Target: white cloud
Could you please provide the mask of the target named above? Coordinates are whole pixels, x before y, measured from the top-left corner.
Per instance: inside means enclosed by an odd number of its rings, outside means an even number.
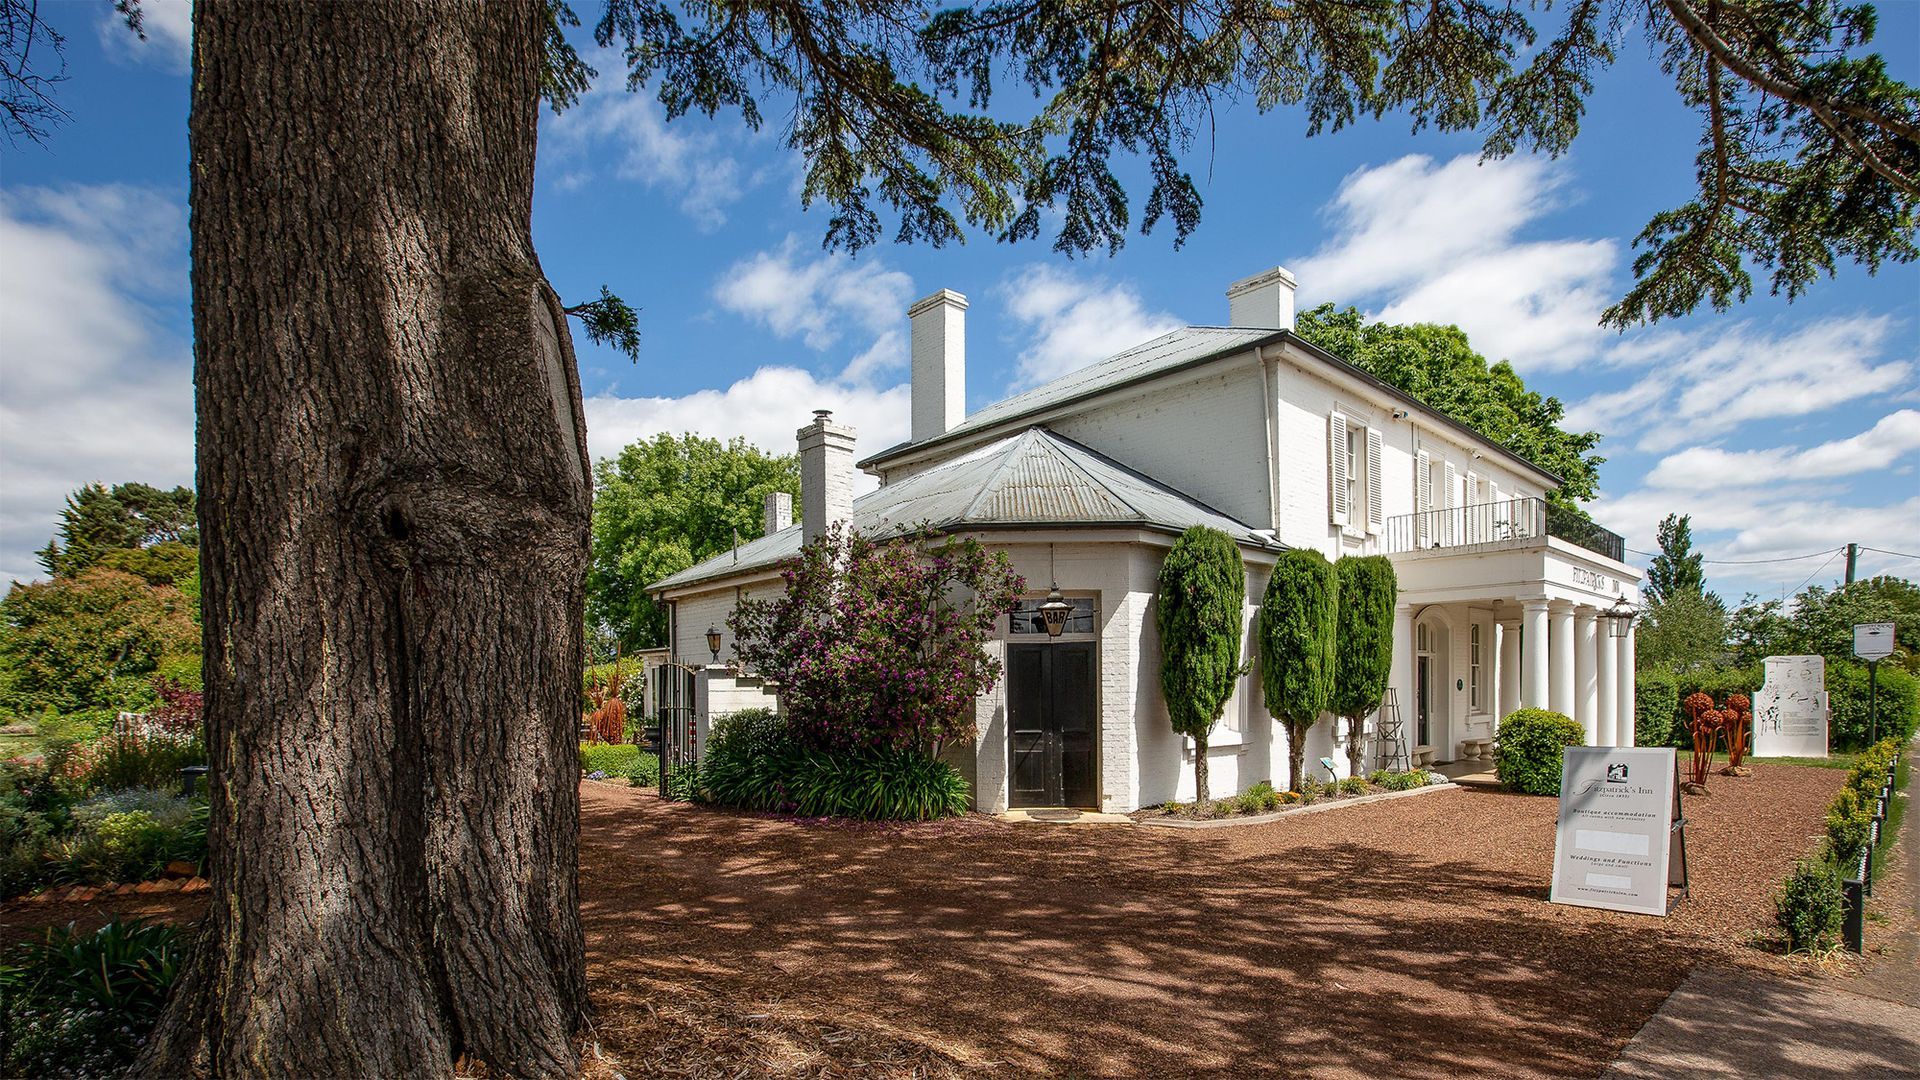
[[[190,0],[140,0],[144,40],[129,29],[123,16],[104,2],[96,26],[104,52],[118,60],[154,64],[177,73],[186,73],[190,68],[192,32],[192,5]]]
[[[564,189],[578,188],[596,175],[591,161],[610,160],[612,176],[676,196],[680,210],[705,231],[724,225],[728,208],[762,179],[746,170],[727,144],[745,144],[755,136],[738,122],[708,122],[702,116],[669,122],[661,105],[648,89],[626,90],[625,64],[618,52],[606,50],[587,58],[602,74],[574,107],[549,121],[543,135],[542,166],[559,170],[556,182]]]
[[[888,269],[876,258],[862,258],[826,253],[802,254],[798,237],[789,235],[778,250],[758,253],[731,266],[714,286],[713,297],[722,307],[762,322],[782,338],[801,337],[812,348],[823,351],[835,345],[849,324],[884,338],[891,331],[897,338],[913,293],[912,279],[905,273]],[[855,365],[874,366],[878,358],[862,357]],[[904,348],[899,349],[895,360],[905,360]]]
[[[1800,451],[1786,446],[1736,452],[1709,446],[1694,446],[1662,459],[1644,479],[1646,486],[1687,491],[1756,487],[1892,469],[1903,455],[1920,449],[1920,411],[1904,409],[1882,417],[1872,428],[1852,437],[1830,441]]]
[[[1887,316],[1850,315],[1818,318],[1777,334],[1747,321],[1709,330],[1667,332],[1624,346],[1610,361],[1644,366],[1644,373],[1624,389],[1600,393],[1569,406],[1566,422],[1570,427],[1604,430],[1615,435],[1640,431],[1639,448],[1655,453],[1714,438],[1758,421],[1812,415],[1845,403],[1897,390],[1908,384],[1915,366],[1908,360],[1880,360],[1895,326]]]
[[[906,440],[909,430],[909,393],[907,385],[880,388],[853,381],[822,379],[795,367],[767,366],[723,389],[706,389],[678,398],[656,397],[624,398],[603,394],[585,400],[590,451],[596,459],[612,456],[629,443],[659,434],[691,432],[724,440],[738,435],[770,453],[793,453],[796,430],[811,422],[813,409],[832,409],[837,420],[856,428],[859,458]],[[871,490],[878,482],[861,473],[856,479],[859,491]]]
[[[185,214],[180,203],[143,188],[100,186],[15,190],[0,196],[0,365],[0,580],[31,579],[41,573],[32,552],[46,543],[65,494],[86,483],[138,480],[163,486],[192,483],[194,426],[189,346],[162,326],[150,304],[181,304],[185,293]]]
[[[1012,391],[1038,385],[1183,326],[1185,322],[1168,313],[1150,311],[1134,287],[1096,276],[1077,276],[1045,264],[1034,264],[1012,275],[1000,290],[1009,314],[1028,328],[1029,342],[1020,354]]]
[[[1385,300],[1375,317],[1395,321],[1458,324],[1489,359],[1508,359],[1523,371],[1569,367],[1593,355],[1609,338],[1597,323],[1609,300],[1620,246],[1612,239],[1517,240],[1519,231],[1556,206],[1568,177],[1563,167],[1542,158],[1518,157],[1486,162],[1464,155],[1442,164],[1420,154],[1350,173],[1327,211],[1334,224],[1334,235],[1312,255],[1296,263],[1303,302],[1332,301],[1343,305]]]

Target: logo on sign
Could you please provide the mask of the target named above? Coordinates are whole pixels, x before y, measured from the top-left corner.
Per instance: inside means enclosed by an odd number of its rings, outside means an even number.
[[[1610,783],[1624,783],[1628,780],[1629,766],[1625,763],[1608,763],[1606,767],[1606,781]]]

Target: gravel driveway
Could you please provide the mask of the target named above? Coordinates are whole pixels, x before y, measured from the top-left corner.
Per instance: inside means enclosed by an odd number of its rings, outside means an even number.
[[[1711,797],[1687,799],[1693,896],[1666,920],[1548,904],[1555,801],[1461,789],[1235,829],[1191,832],[1124,827],[1015,826],[983,818],[908,828],[797,822],[659,802],[647,792],[592,782],[584,786],[582,891],[601,1046],[625,1074],[987,1075],[1034,1076],[1597,1076],[1695,965],[1708,960],[1766,966],[1777,962],[1744,942],[1771,923],[1770,894],[1796,858],[1810,850],[1843,772],[1762,764],[1751,779],[1714,778]]]

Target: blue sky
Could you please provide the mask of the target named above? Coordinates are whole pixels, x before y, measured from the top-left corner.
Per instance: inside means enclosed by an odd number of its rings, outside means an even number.
[[[731,119],[666,122],[651,96],[626,93],[616,57],[594,57],[603,81],[572,113],[543,119],[534,230],[544,267],[565,299],[589,299],[604,282],[641,308],[644,352],[638,364],[579,340],[594,454],[665,429],[743,436],[783,452],[814,407],[834,407],[870,450],[896,442],[906,431],[905,307],[941,286],[968,295],[968,407],[975,408],[1180,324],[1224,322],[1228,282],[1278,263],[1297,273],[1303,306],[1330,299],[1388,319],[1458,322],[1489,357],[1511,359],[1533,387],[1567,402],[1572,422],[1606,433],[1598,518],[1645,552],[1666,511],[1693,513],[1696,539],[1713,560],[1708,584],[1733,600],[1748,590],[1769,596],[1839,576],[1840,561],[1823,553],[1850,540],[1896,552],[1920,549],[1920,267],[1891,267],[1876,277],[1850,267],[1791,305],[1763,294],[1744,306],[1619,335],[1596,327],[1597,314],[1630,283],[1631,241],[1650,215],[1688,198],[1697,126],[1634,36],[1604,76],[1571,155],[1480,164],[1474,137],[1412,132],[1400,117],[1308,140],[1300,113],[1229,107],[1190,158],[1207,205],[1200,229],[1176,252],[1169,229],[1131,239],[1117,257],[1065,259],[1042,242],[1007,246],[979,236],[961,248],[879,247],[854,258],[821,250],[825,214],[798,205],[799,161],[772,130],[752,135]],[[63,493],[87,481],[191,482],[192,427],[185,215],[188,26],[183,2],[151,0],[146,43],[114,26],[108,0],[42,5],[69,42],[61,102],[73,115],[47,146],[0,147],[0,578],[31,578]],[[1878,44],[1900,78],[1920,83],[1920,4],[1883,4]],[[1920,561],[1868,553],[1862,570],[1920,576]]]

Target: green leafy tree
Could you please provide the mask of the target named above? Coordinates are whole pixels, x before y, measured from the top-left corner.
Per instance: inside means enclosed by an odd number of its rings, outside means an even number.
[[[1794,600],[1787,643],[1797,653],[1822,655],[1832,660],[1852,659],[1854,644],[1853,627],[1860,623],[1893,622],[1896,628],[1895,655],[1885,662],[1920,672],[1920,586],[1910,580],[1884,574],[1832,589],[1817,585],[1806,588]]]
[[[1241,658],[1243,615],[1246,600],[1245,569],[1237,545],[1222,531],[1196,525],[1183,533],[1166,555],[1160,571],[1156,618],[1161,650],[1161,687],[1174,731],[1195,740],[1196,799],[1202,807],[1210,801],[1207,755],[1209,735],[1244,668]]]
[[[1683,594],[1698,596],[1705,595],[1705,579],[1702,554],[1693,550],[1690,529],[1690,515],[1669,514],[1658,524],[1656,536],[1660,550],[1649,565],[1646,581],[1647,600],[1656,604],[1665,599]]]
[[[1337,615],[1335,637],[1335,676],[1328,710],[1348,720],[1348,758],[1351,777],[1364,775],[1365,736],[1364,721],[1380,704],[1391,673],[1397,580],[1391,561],[1384,556],[1343,556],[1334,563],[1337,579]]]
[[[0,605],[0,705],[16,713],[36,713],[49,707],[61,712],[118,707],[124,703],[129,684],[144,688],[149,677],[169,659],[197,654],[200,635],[191,618],[187,599],[175,588],[153,586],[131,574],[98,566],[73,577],[13,586]]]
[[[198,541],[193,490],[181,486],[167,491],[141,483],[125,483],[108,488],[100,484],[85,485],[68,496],[55,537],[39,554],[43,566],[54,576],[74,576],[101,561],[108,552],[135,550],[163,544],[192,548]],[[178,562],[178,554],[171,549],[162,559]]]
[[[1740,606],[1728,615],[1727,638],[1734,664],[1742,666],[1754,666],[1768,656],[1790,654],[1789,642],[1793,634],[1793,625],[1782,600],[1760,601],[1754,594],[1748,593]]]
[[[1282,553],[1268,582],[1259,615],[1260,669],[1266,707],[1284,725],[1289,737],[1289,790],[1301,791],[1306,740],[1310,730],[1328,708],[1336,685],[1336,638],[1338,618],[1338,582],[1334,567],[1317,550],[1295,549]]]
[[[146,547],[109,549],[101,554],[94,565],[133,574],[153,585],[172,585],[184,587],[186,581],[197,574],[197,550],[178,541],[168,540]]]
[[[1452,325],[1369,322],[1356,309],[1324,304],[1296,316],[1296,332],[1305,340],[1348,361],[1563,479],[1563,485],[1549,497],[1569,509],[1597,493],[1598,467],[1605,459],[1591,453],[1601,437],[1597,432],[1569,432],[1560,426],[1565,410],[1559,399],[1530,391],[1506,359],[1492,364],[1472,348],[1464,332]]]
[[[1642,624],[1636,632],[1635,669],[1666,666],[1682,672],[1726,662],[1729,618],[1722,601],[1716,595],[1682,591],[1662,598],[1648,605]]]
[[[588,578],[588,618],[613,629],[626,648],[658,646],[666,642],[665,610],[645,592],[650,584],[763,534],[765,495],[783,491],[798,498],[799,480],[796,456],[768,454],[737,437],[727,442],[689,434],[676,437],[665,433],[625,447],[619,454],[596,464],[592,535],[592,563]]]

